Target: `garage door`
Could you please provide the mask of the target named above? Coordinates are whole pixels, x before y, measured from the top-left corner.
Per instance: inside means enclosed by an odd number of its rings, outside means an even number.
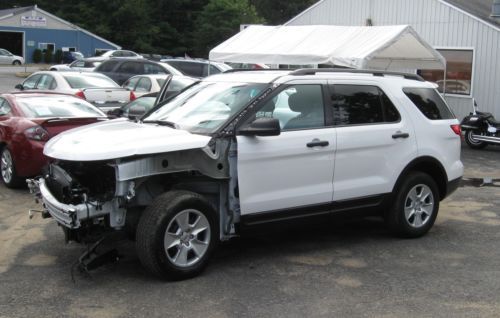
[[[23,34],[24,33],[20,32],[0,31],[0,47],[9,51],[15,55],[21,56],[25,57],[23,55]]]

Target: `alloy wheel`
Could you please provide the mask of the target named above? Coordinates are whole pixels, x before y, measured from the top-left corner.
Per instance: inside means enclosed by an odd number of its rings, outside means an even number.
[[[2,177],[5,183],[8,183],[12,181],[13,171],[13,166],[12,157],[9,151],[8,150],[4,150],[0,159],[0,168]]]
[[[404,209],[405,211],[405,216],[408,223],[411,227],[419,228],[425,225],[430,219],[434,209],[434,198],[430,187],[424,184],[418,184],[412,188],[406,196]]]
[[[192,209],[188,209],[180,212],[174,216],[167,226],[164,238],[164,248],[168,259],[175,265],[179,267],[188,267],[197,263],[205,254],[209,246],[211,237],[210,230],[210,225],[206,216],[198,210]]]

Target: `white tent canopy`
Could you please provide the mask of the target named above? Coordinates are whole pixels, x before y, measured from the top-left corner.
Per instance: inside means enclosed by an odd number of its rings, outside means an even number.
[[[406,25],[396,26],[372,26],[362,27],[321,25],[301,26],[262,26],[256,25],[247,28],[219,45],[210,51],[209,58],[215,61],[242,63],[288,64],[293,65],[320,64],[331,64],[354,68],[387,69],[445,69],[445,61],[444,57],[422,39],[411,27]]]

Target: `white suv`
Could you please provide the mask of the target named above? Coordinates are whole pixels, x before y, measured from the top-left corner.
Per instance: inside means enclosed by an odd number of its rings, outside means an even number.
[[[43,201],[44,215],[53,217],[64,229],[67,239],[83,242],[98,238],[116,230],[128,231],[136,241],[137,252],[144,266],[158,276],[170,279],[181,279],[196,275],[204,268],[218,241],[237,236],[242,228],[262,223],[350,211],[377,213],[384,217],[390,230],[401,236],[416,237],[423,235],[432,227],[437,215],[440,201],[457,188],[463,172],[460,156],[460,132],[459,123],[433,85],[412,74],[328,69],[309,69],[294,71],[256,71],[227,73],[209,77],[189,87],[178,95],[153,109],[139,121],[119,119],[74,129],[54,137],[47,143],[44,153],[55,160],[44,177],[29,181],[30,187]]]

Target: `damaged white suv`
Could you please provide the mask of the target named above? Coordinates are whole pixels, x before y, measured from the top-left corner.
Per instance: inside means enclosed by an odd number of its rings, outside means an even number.
[[[43,177],[27,181],[31,189],[43,202],[43,214],[56,220],[64,230],[69,241],[89,242],[89,236],[100,237],[117,230],[128,230],[134,234],[139,258],[148,271],[168,279],[181,279],[196,275],[203,269],[218,242],[238,235],[241,228],[261,223],[343,212],[365,211],[379,213],[393,232],[406,237],[419,237],[432,227],[437,215],[440,201],[457,188],[463,171],[460,155],[460,125],[433,85],[412,74],[330,69],[307,69],[295,71],[256,71],[227,73],[209,77],[190,86],[174,98],[157,107],[139,121],[119,119],[83,127],[56,136],[47,143],[43,152],[54,160]]]

